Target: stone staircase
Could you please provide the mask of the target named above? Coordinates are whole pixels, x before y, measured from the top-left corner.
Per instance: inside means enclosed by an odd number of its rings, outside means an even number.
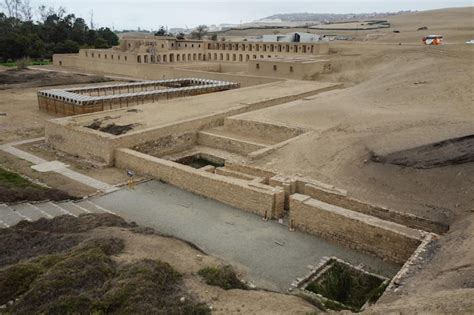
[[[0,228],[7,228],[15,225],[19,222],[23,220],[31,222],[35,221],[41,218],[51,219],[57,216],[64,215],[70,215],[76,217],[82,214],[91,213],[106,213],[115,214],[115,213],[96,204],[92,201],[88,199],[84,199],[79,201],[68,201],[54,202],[50,201],[38,202],[27,202],[15,204],[0,204]]]
[[[252,152],[260,150],[274,144],[274,143],[267,140],[261,137],[250,135],[240,132],[237,130],[228,130],[220,127],[198,132],[197,144],[213,148],[220,149],[230,152],[242,155],[246,155]]]

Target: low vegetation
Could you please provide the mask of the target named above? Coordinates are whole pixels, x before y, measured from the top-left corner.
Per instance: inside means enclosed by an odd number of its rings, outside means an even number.
[[[226,290],[235,289],[239,289],[246,290],[249,288],[243,282],[239,280],[235,272],[231,266],[227,265],[225,266],[211,267],[207,267],[202,269],[198,271],[198,274],[203,277],[205,281],[208,285],[217,286],[222,288]]]
[[[51,61],[46,59],[47,60],[30,60],[29,66],[30,65],[36,66],[39,65],[48,65],[52,63]],[[9,68],[13,68],[18,67],[18,61],[12,61],[10,62],[6,62],[0,63],[0,66],[8,67]]]
[[[20,239],[19,234],[24,235],[27,231],[58,236],[55,248],[50,249],[51,254],[43,255],[39,253],[33,258],[19,257],[20,261],[9,264],[0,270],[0,304],[6,313],[17,314],[43,313],[48,314],[209,314],[211,309],[206,305],[198,302],[182,287],[182,275],[176,271],[168,264],[157,260],[145,259],[130,263],[119,264],[113,260],[111,256],[119,254],[125,246],[122,239],[111,237],[93,237],[84,238],[80,231],[86,231],[98,226],[131,226],[121,219],[111,215],[84,215],[78,219],[66,216],[49,220],[44,219],[33,223],[24,222],[18,226],[5,230],[0,234],[0,238],[5,238],[5,234],[9,234],[9,240]],[[67,240],[60,237],[66,235],[77,238],[72,247]],[[71,228],[72,233],[64,233],[63,226]],[[58,245],[64,239],[67,244],[66,249]],[[23,241],[15,244],[24,245]]]
[[[57,201],[59,200],[74,199],[76,198],[62,191],[56,189],[46,188],[33,183],[19,175],[13,172],[0,168],[0,202],[9,203],[13,202],[28,201],[53,200]]]
[[[383,280],[377,277],[360,272],[344,264],[335,262],[330,269],[318,279],[310,283],[305,289],[317,293],[330,300],[323,303],[328,309],[339,310],[346,308],[353,310],[358,310],[368,301],[374,302],[381,294],[385,288],[383,284]],[[341,303],[345,305],[340,305]]]

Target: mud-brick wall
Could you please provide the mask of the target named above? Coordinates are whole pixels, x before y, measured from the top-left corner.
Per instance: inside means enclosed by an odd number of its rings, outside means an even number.
[[[115,155],[117,167],[122,168],[131,169],[138,173],[150,175],[183,189],[224,203],[262,216],[266,215],[273,218],[279,217],[283,212],[284,194],[283,189],[250,183],[244,180],[223,176],[196,169],[170,161],[157,158],[129,149],[117,149]]]
[[[328,203],[354,211],[377,217],[381,219],[390,221],[416,229],[419,229],[436,233],[444,233],[448,231],[449,227],[448,225],[440,222],[436,222],[428,219],[419,217],[406,213],[398,212],[385,208],[368,204],[349,197],[345,195],[329,192],[310,184],[304,184],[304,191],[299,191],[302,193],[320,201]]]
[[[236,116],[234,117],[227,117],[224,122],[224,126],[226,129],[235,130],[245,131],[245,133],[254,134],[276,142],[284,141],[297,136],[305,132],[303,129],[299,128],[282,125],[280,125],[273,123],[268,123],[239,118],[241,116]]]
[[[265,148],[265,146],[247,141],[240,140],[221,135],[217,135],[210,133],[201,131],[198,134],[197,140],[198,144],[211,147],[220,149],[240,154],[245,155],[258,150]]]
[[[186,132],[184,133],[167,135],[163,137],[159,137],[158,139],[145,142],[132,147],[132,149],[152,156],[159,157],[165,155],[172,154],[183,151],[189,149],[196,144],[196,132]]]
[[[398,224],[324,203],[301,194],[295,194],[290,197],[290,218],[296,228],[319,236],[327,240],[336,242],[351,248],[363,251],[377,256],[385,260],[402,265],[412,254],[421,242],[422,236],[421,231],[412,229]]]
[[[69,153],[69,154],[78,156],[96,163],[109,165],[113,156],[112,135],[96,131],[85,127],[81,127],[67,124],[67,122],[60,119],[54,119],[45,122],[45,136],[48,144],[57,150]]]
[[[76,68],[83,70],[134,77],[142,79],[155,80],[190,77],[236,82],[240,83],[241,87],[245,87],[281,81],[283,79],[228,73],[208,72],[195,70],[175,68],[169,65],[153,64],[136,64],[124,63],[123,61],[86,58],[80,55],[66,54],[54,54],[53,59],[54,65]]]

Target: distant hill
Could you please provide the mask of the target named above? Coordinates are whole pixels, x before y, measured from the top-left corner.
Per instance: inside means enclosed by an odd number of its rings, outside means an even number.
[[[306,22],[310,21],[324,23],[336,22],[349,21],[360,20],[364,20],[383,17],[403,14],[406,13],[410,13],[413,11],[398,11],[400,12],[378,13],[365,13],[355,14],[351,13],[345,14],[319,13],[293,13],[277,14],[260,19],[263,20],[278,20],[290,22]]]

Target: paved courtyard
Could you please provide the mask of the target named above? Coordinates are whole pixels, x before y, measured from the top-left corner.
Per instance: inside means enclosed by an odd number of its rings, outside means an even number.
[[[287,227],[275,221],[264,221],[258,216],[182,190],[155,180],[137,185],[134,189],[125,188],[93,199],[78,202],[38,203],[33,204],[29,203],[14,205],[0,205],[0,229],[12,226],[22,220],[34,221],[42,217],[50,218],[64,214],[76,216],[85,213],[111,213],[119,215],[130,221],[134,221],[143,226],[151,227],[163,234],[170,235],[193,243],[207,253],[221,258],[247,271],[247,279],[262,288],[285,291],[297,277],[305,276],[309,271],[308,266],[316,266],[323,256],[336,256],[357,265],[362,264],[369,270],[387,276],[393,276],[399,268],[384,262],[377,258],[327,242],[316,237],[302,232],[290,232]]]
[[[337,256],[357,265],[361,263],[365,265],[371,270],[389,276],[394,275],[398,268],[373,257],[329,243],[311,235],[300,232],[291,232],[284,226],[275,221],[265,222],[258,216],[182,190],[158,181],[150,181],[139,185],[132,190],[124,189],[93,199],[94,203],[111,210],[128,220],[134,221],[141,225],[154,228],[162,233],[174,236],[194,243],[207,253],[241,265],[248,271],[250,280],[258,285],[270,289],[287,290],[293,280],[308,273],[308,265],[317,265],[323,256]]]

